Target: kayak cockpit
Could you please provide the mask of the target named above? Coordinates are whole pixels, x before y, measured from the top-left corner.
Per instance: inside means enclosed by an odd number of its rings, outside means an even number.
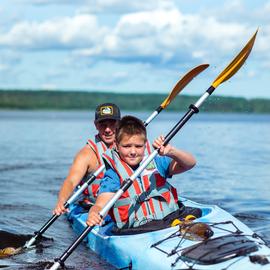
[[[179,224],[178,222],[174,223],[178,218],[172,220],[169,224],[165,222],[164,226],[161,221],[159,224],[154,224],[152,228],[151,225],[146,228],[145,229],[143,225],[141,228],[135,228],[122,230],[118,230],[115,225],[115,224],[109,216],[107,216],[102,226],[97,226],[94,232],[99,234],[99,235],[104,237],[108,236],[121,235],[132,235],[151,232],[163,230],[170,228]],[[181,199],[181,203],[183,206],[182,213],[183,211],[183,217],[179,217],[179,221],[183,221],[186,217],[190,218],[190,217],[194,220],[201,220],[205,218],[212,213],[215,207],[197,204],[192,201],[185,199]],[[73,218],[69,219],[69,216],[75,216],[80,215],[79,221],[86,222],[88,214],[89,209],[85,209],[85,208],[78,204],[74,204],[71,208],[67,218],[72,222]]]

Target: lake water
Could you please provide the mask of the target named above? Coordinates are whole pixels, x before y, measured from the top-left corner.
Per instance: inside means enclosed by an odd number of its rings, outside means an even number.
[[[193,153],[197,160],[197,166],[189,172],[173,177],[172,182],[177,188],[179,193],[198,202],[216,204],[233,214],[270,242],[270,190],[269,186],[270,178],[270,115],[230,114],[199,114],[193,116],[172,141],[174,145]],[[30,234],[39,229],[47,221],[56,202],[58,190],[67,173],[75,154],[85,143],[89,135],[96,134],[92,124],[94,113],[73,111],[66,112],[50,111],[0,111],[0,228],[19,233]],[[11,258],[0,260],[0,268],[9,269],[37,269],[40,262],[51,261],[55,258],[60,256],[76,237],[63,216],[44,234],[54,240],[41,250],[34,249]],[[97,270],[113,268],[104,262],[82,244],[74,252],[66,262],[68,269],[88,269]],[[161,134],[165,135],[185,113],[169,113],[163,112],[147,127],[150,140]],[[132,114],[144,120],[151,114],[126,112],[122,114]]]

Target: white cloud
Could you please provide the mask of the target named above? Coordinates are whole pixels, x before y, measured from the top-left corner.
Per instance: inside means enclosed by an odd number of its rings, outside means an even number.
[[[115,86],[122,86],[123,91],[132,84],[136,85],[137,81],[143,82],[138,88],[145,88],[154,89],[159,77],[166,74],[166,80],[174,80],[173,76],[184,69],[203,62],[207,62],[216,67],[226,64],[245,44],[259,25],[260,29],[250,60],[253,65],[246,65],[241,73],[255,79],[254,74],[260,74],[270,67],[270,19],[268,15],[270,10],[270,1],[225,0],[215,3],[209,0],[202,1],[198,0],[183,1],[177,0],[157,0],[137,1],[115,0],[79,0],[75,1],[55,0],[16,0],[18,7],[10,6],[10,1],[2,0],[6,3],[0,6],[1,21],[0,28],[0,68],[7,81],[8,68],[12,67],[22,85],[32,84],[35,79],[35,85],[46,83],[60,87],[79,86],[83,85],[88,89],[89,83],[95,89],[95,85],[106,86],[107,90]],[[145,80],[144,74],[148,74],[148,85]],[[136,81],[132,81],[133,74],[137,74]],[[17,56],[12,64],[12,54]],[[106,85],[106,78],[109,72],[110,76]],[[12,85],[14,76],[9,76]],[[7,51],[11,52],[9,56],[5,56]],[[62,74],[53,72],[60,70]]]
[[[84,7],[80,9],[82,12],[101,13],[120,14],[132,12],[145,11],[150,11],[158,9],[165,9],[174,7],[174,1],[172,0],[157,0],[137,1],[115,0],[86,0],[85,3]]]
[[[244,41],[249,37],[250,33],[249,29],[244,25],[236,23],[223,23],[212,17],[205,18],[198,15],[185,15],[176,9],[170,9],[168,10],[160,10],[131,13],[121,17],[114,28],[104,36],[103,42],[92,48],[81,51],[82,55],[112,59],[116,61],[138,62],[143,61],[156,64],[156,66],[175,62],[196,61],[199,59],[206,59],[210,60],[216,57],[216,55],[223,55],[242,46]]]
[[[60,49],[77,48],[90,47],[100,40],[106,31],[106,28],[99,26],[95,16],[87,15],[78,15],[74,17],[64,17],[45,21],[40,23],[36,22],[23,21],[14,25],[8,33],[0,35],[0,46],[7,46],[19,49],[41,49],[39,50]]]
[[[205,17],[198,14],[191,15],[181,13],[178,9],[170,7],[151,11],[134,12],[120,16],[116,24],[109,27],[101,25],[96,16],[83,14],[71,17],[64,17],[38,22],[23,21],[16,24],[5,34],[0,34],[0,46],[9,46],[17,49],[40,50],[76,50],[78,55],[90,57],[96,61],[107,59],[123,62],[149,62],[156,66],[183,62],[213,60],[217,55],[224,56],[230,52],[240,48],[250,35],[250,29],[247,25],[231,22],[223,22],[212,16]],[[96,1],[94,5],[120,5],[124,0],[108,0],[106,1]],[[150,1],[144,6],[143,2],[137,3],[140,7],[155,6],[154,2]],[[269,48],[269,42],[265,39],[260,46]],[[157,1],[156,7],[162,6],[163,0]],[[235,0],[233,7],[239,3]]]

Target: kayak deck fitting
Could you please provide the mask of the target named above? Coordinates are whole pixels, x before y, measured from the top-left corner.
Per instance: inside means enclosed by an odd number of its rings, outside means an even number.
[[[205,205],[197,203],[187,199],[181,198],[181,202],[186,206],[202,209],[202,216],[192,221],[188,226],[192,226],[196,224],[207,224],[213,233],[211,237],[203,239],[193,234],[187,228],[183,229],[183,224],[155,231],[130,235],[113,235],[112,230],[114,223],[110,222],[102,226],[95,226],[93,230],[88,234],[85,240],[87,246],[112,265],[119,269],[150,269],[161,270],[168,269],[172,270],[187,269],[219,269],[225,270],[230,269],[238,270],[243,269],[247,270],[258,269],[270,269],[270,249],[262,238],[261,238],[243,223],[224,210],[214,205]],[[86,221],[88,214],[79,204],[71,204],[68,219],[76,234],[80,234],[86,227]]]

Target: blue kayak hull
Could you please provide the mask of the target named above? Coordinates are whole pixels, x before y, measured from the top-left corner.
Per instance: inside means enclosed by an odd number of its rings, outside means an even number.
[[[153,269],[157,270],[174,269],[231,269],[238,270],[243,269],[247,270],[258,269],[270,269],[270,264],[267,263],[267,257],[266,260],[257,260],[270,255],[270,249],[251,229],[227,212],[217,206],[200,204],[187,199],[180,198],[184,205],[202,209],[202,216],[193,222],[198,222],[207,223],[215,234],[210,239],[220,239],[221,243],[218,247],[220,250],[219,254],[222,254],[224,248],[222,244],[222,239],[231,235],[237,237],[244,237],[244,242],[248,242],[250,246],[244,243],[245,248],[240,249],[223,256],[224,258],[210,263],[202,260],[207,257],[212,258],[207,250],[204,255],[199,255],[195,258],[182,256],[188,248],[195,249],[196,245],[200,244],[199,248],[203,250],[201,244],[204,244],[206,249],[210,243],[197,240],[184,238],[179,231],[179,226],[172,227],[156,231],[132,235],[113,235],[111,231],[113,223],[106,224],[104,227],[96,226],[88,235],[85,240],[86,245],[95,252],[112,265],[119,269],[125,268],[130,269]],[[87,212],[83,212],[80,206],[73,204],[70,208],[68,218],[75,233],[79,235],[86,227]],[[229,244],[234,246],[234,242]]]

